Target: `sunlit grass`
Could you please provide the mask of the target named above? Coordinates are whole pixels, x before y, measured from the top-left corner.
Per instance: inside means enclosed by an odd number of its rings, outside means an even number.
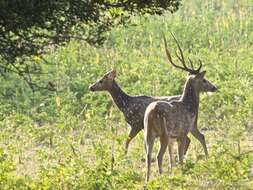
[[[165,54],[162,39],[162,33],[166,34],[171,52],[175,50],[176,46],[169,32],[174,32],[186,54],[194,60],[202,59],[207,78],[219,87],[219,91],[210,95],[206,94],[201,96],[199,121],[198,126],[206,136],[210,157],[205,160],[203,151],[199,142],[190,135],[192,142],[183,167],[177,166],[172,175],[168,176],[168,155],[165,158],[164,169],[167,173],[161,176],[158,175],[156,163],[152,163],[152,179],[147,189],[250,189],[252,182],[252,154],[247,153],[252,150],[253,102],[253,44],[253,22],[251,1],[247,0],[208,1],[194,0],[184,1],[179,11],[172,15],[168,12],[163,16],[152,16],[136,17],[132,19],[130,24],[125,27],[118,27],[106,34],[107,39],[102,47],[93,47],[83,42],[72,41],[65,47],[60,48],[44,58],[55,66],[44,65],[41,59],[35,59],[49,75],[40,76],[37,80],[50,81],[56,85],[57,93],[42,92],[33,94],[25,84],[14,76],[10,76],[8,81],[0,78],[1,88],[5,93],[9,92],[15,96],[1,99],[0,146],[0,189],[142,189],[144,185],[145,167],[145,155],[143,137],[143,133],[139,134],[130,145],[129,155],[125,158],[124,151],[124,144],[129,128],[124,120],[123,116],[113,104],[108,93],[90,93],[87,88],[106,72],[114,67],[117,71],[117,81],[124,90],[131,95],[143,95],[162,96],[180,94],[187,74],[175,69],[169,65]],[[157,143],[152,157],[156,158]]]

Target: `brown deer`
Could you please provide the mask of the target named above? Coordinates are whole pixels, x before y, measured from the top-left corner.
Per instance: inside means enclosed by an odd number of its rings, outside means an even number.
[[[131,128],[127,139],[125,143],[125,153],[127,153],[130,141],[144,128],[143,122],[144,116],[145,111],[147,107],[151,102],[159,100],[170,101],[175,100],[179,100],[181,96],[180,95],[163,97],[138,96],[130,96],[125,93],[120,87],[115,80],[116,76],[116,71],[112,70],[104,75],[104,76],[95,83],[88,88],[92,91],[108,91],[110,94],[114,102],[122,113],[123,113],[126,121]],[[195,126],[191,130],[191,134],[202,144],[206,157],[208,154],[204,135],[198,130],[197,125],[197,118],[196,116]],[[193,75],[198,73],[201,68],[195,70],[191,69],[185,70]],[[190,143],[190,139],[188,137],[186,140],[185,153],[186,153]],[[181,53],[183,53],[177,41],[176,42]],[[181,67],[173,64],[177,69]],[[167,44],[165,40],[165,48],[167,49]],[[170,60],[169,54],[167,54],[169,59]]]
[[[124,115],[126,121],[131,128],[127,139],[125,143],[125,154],[127,154],[128,148],[130,142],[144,127],[143,123],[144,115],[146,109],[148,105],[152,102],[159,100],[169,101],[178,99],[181,97],[179,96],[160,97],[140,96],[130,96],[125,93],[119,86],[115,80],[116,76],[116,72],[117,71],[113,70],[104,75],[103,77],[94,84],[88,88],[92,91],[108,91],[110,94],[114,102],[118,108]],[[185,154],[190,143],[190,139],[188,137],[186,140],[186,147]]]
[[[197,122],[199,102],[199,98],[200,92],[215,92],[218,88],[205,79],[204,80],[205,71],[201,72],[200,71],[202,65],[201,61],[198,69],[194,70],[193,65],[191,59],[188,59],[193,69],[188,68],[186,65],[182,50],[173,34],[172,35],[176,42],[180,52],[180,57],[177,53],[176,55],[182,64],[182,66],[176,65],[173,61],[167,46],[166,40],[164,36],[164,40],[166,53],[170,63],[177,68],[179,68],[192,74],[188,76],[188,77],[185,83],[183,92],[179,100],[167,101],[160,101],[152,102],[147,108],[145,112],[144,121],[144,132],[146,155],[146,166],[147,164],[146,182],[148,182],[150,174],[151,158],[152,150],[155,138],[160,138],[160,147],[159,152],[157,158],[159,173],[162,173],[162,166],[163,156],[168,145],[169,150],[170,160],[170,169],[172,170],[173,163],[172,154],[172,139],[176,138],[178,143],[178,148],[179,160],[182,165],[183,161],[183,157],[185,149],[186,141],[188,132],[192,131],[197,126]]]

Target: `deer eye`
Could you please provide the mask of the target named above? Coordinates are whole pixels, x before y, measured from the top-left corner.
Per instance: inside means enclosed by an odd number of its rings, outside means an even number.
[[[207,82],[204,78],[203,81],[205,84]]]
[[[101,85],[102,81],[102,80],[100,80],[99,82]]]

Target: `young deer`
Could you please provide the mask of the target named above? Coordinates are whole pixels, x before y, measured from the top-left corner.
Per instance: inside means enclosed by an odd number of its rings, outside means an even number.
[[[146,182],[148,182],[150,174],[151,157],[152,151],[153,146],[155,138],[160,137],[160,147],[159,152],[157,158],[159,173],[162,173],[162,164],[163,156],[165,152],[168,145],[170,158],[170,168],[172,171],[172,139],[176,137],[178,144],[178,148],[179,160],[182,165],[183,157],[185,149],[187,134],[191,131],[196,127],[197,121],[199,102],[199,96],[200,92],[214,92],[217,90],[216,86],[212,84],[208,81],[204,79],[205,71],[201,72],[200,71],[202,65],[201,61],[198,69],[194,70],[192,65],[192,61],[189,59],[192,69],[188,68],[185,63],[183,53],[175,37],[173,36],[175,40],[180,51],[180,56],[176,54],[177,58],[179,59],[183,66],[176,65],[172,60],[172,58],[168,49],[165,37],[164,38],[166,53],[170,63],[174,66],[181,69],[189,72],[194,74],[189,75],[184,86],[183,92],[179,100],[175,100],[168,102],[164,101],[160,101],[152,102],[147,108],[145,112],[144,121],[144,132],[146,155],[146,166],[147,164]]]

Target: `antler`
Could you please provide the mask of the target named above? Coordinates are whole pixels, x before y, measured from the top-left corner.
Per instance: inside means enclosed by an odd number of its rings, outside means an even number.
[[[176,51],[176,56],[182,64],[184,66],[177,65],[173,62],[172,58],[167,46],[167,42],[164,34],[163,32],[163,39],[164,41],[166,54],[170,63],[175,67],[181,69],[190,73],[191,74],[195,74],[199,73],[202,66],[202,62],[199,58],[199,65],[198,69],[194,69],[193,64],[191,59],[189,57],[188,59],[191,65],[192,69],[188,68],[186,65],[185,60],[182,49],[181,48],[176,38],[173,34],[172,32],[171,34],[173,37],[176,43],[180,53],[180,55],[179,56],[177,52]]]

